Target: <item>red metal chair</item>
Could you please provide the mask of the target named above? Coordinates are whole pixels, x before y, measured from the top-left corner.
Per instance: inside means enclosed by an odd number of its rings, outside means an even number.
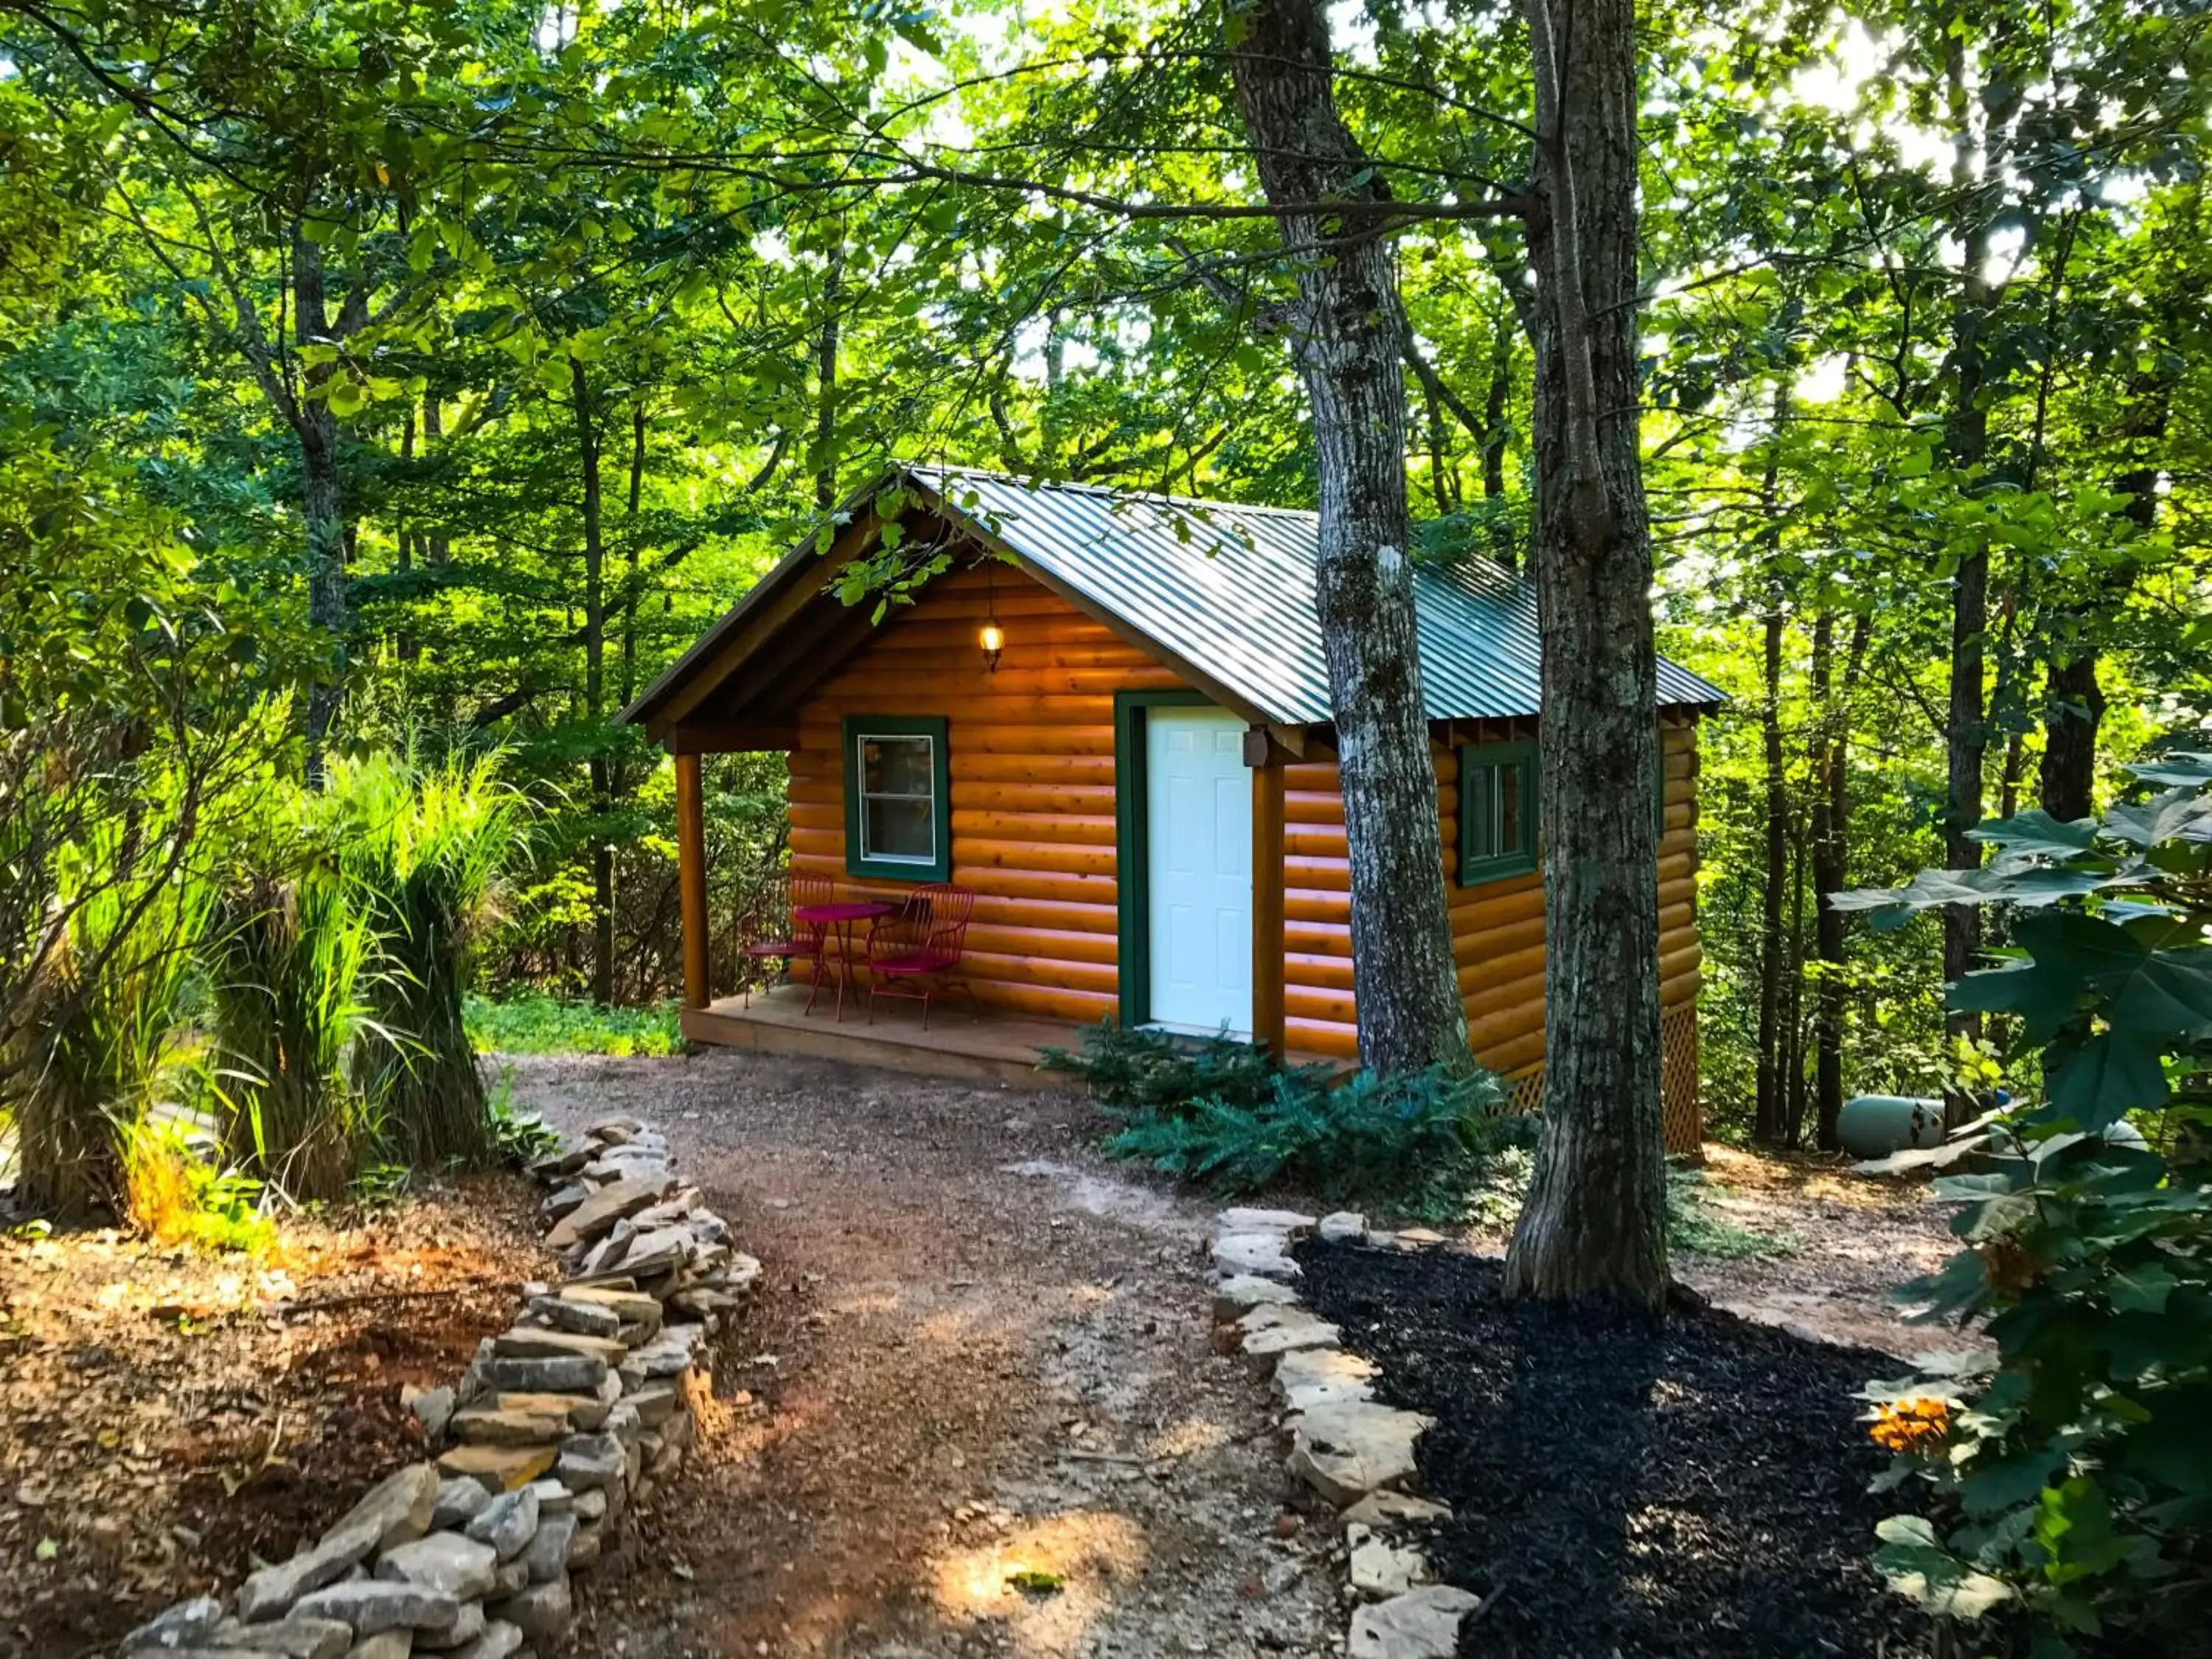
[[[877,994],[919,1000],[922,1005],[922,1027],[927,1030],[931,1000],[954,989],[969,997],[972,1017],[976,1010],[972,991],[964,981],[953,977],[963,958],[966,932],[975,899],[975,891],[948,884],[933,884],[913,889],[896,911],[876,923],[868,935],[869,1022],[872,1024]]]
[[[836,902],[836,882],[827,876],[778,869],[769,873],[738,918],[738,943],[741,957],[751,962],[781,961],[787,975],[795,961],[808,960],[815,964],[807,1006],[811,1012],[821,980],[820,966],[825,946],[825,927],[799,922],[792,914],[796,908]],[[744,981],[744,1006],[750,1007],[750,976]]]

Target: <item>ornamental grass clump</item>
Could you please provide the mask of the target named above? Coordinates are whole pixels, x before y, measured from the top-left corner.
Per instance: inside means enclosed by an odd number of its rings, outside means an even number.
[[[30,1016],[7,1072],[23,1202],[34,1212],[68,1223],[121,1214],[128,1208],[126,1149],[148,1109],[177,1024],[194,941],[209,908],[210,891],[196,868],[171,853],[158,802],[133,821],[120,815],[99,821],[63,858],[53,941],[31,994]]]
[[[386,961],[366,988],[376,1020],[394,1040],[362,1049],[359,1085],[378,1111],[392,1153],[414,1168],[484,1164],[495,1154],[484,1086],[464,1018],[471,946],[490,907],[501,875],[523,842],[528,806],[523,797],[501,782],[495,753],[422,765],[410,754],[384,754],[331,765],[329,806],[339,828],[343,868],[379,934]]]
[[[368,991],[380,968],[376,933],[350,883],[328,861],[313,861],[284,873],[265,871],[248,875],[224,892],[216,908],[204,954],[209,999],[210,1093],[224,1108],[226,1149],[235,1164],[298,1201],[340,1199],[378,1137],[373,1104],[355,1083],[367,1045],[392,1041],[374,1018]]]
[[[1838,896],[1883,924],[1951,902],[2006,903],[2012,910],[2002,966],[1965,975],[1951,988],[1951,1006],[2008,1021],[2016,1060],[2040,1073],[2041,1091],[1991,1115],[1939,1149],[1904,1152],[1873,1168],[1887,1172],[1976,1164],[1935,1182],[1936,1194],[1962,1205],[1952,1227],[1966,1248],[1899,1293],[1929,1317],[1980,1322],[1996,1354],[1925,1358],[1919,1375],[1870,1388],[1875,1438],[1898,1455],[1888,1481],[1931,1486],[1931,1511],[1885,1520],[1875,1562],[1895,1588],[1942,1618],[1968,1622],[2008,1608],[2028,1616],[2038,1658],[2077,1652],[2212,1654],[2212,756],[2185,755],[2131,769],[2144,785],[2167,787],[2096,819],[2060,823],[2037,811],[1972,832],[1996,854],[1982,870],[1926,872],[1905,889]]]

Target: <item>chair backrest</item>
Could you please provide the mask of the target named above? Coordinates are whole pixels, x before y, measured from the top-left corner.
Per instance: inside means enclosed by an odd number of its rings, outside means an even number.
[[[781,923],[788,926],[792,921],[788,911],[792,908],[833,904],[838,902],[837,884],[833,877],[811,872],[793,871],[787,872],[789,901]]]
[[[738,918],[738,939],[741,948],[766,939],[784,938],[790,924],[791,876],[786,867],[778,866],[764,872],[741,906]]]
[[[963,954],[965,934],[976,896],[974,890],[949,884],[930,884],[915,890],[909,902],[919,901],[924,915],[926,949],[958,959]]]

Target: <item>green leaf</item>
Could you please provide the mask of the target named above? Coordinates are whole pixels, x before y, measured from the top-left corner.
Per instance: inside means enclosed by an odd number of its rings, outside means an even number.
[[[1887,1517],[1875,1527],[1883,1546],[1874,1553],[1874,1563],[1893,1588],[1934,1615],[1975,1620],[2014,1597],[2014,1591],[2001,1581],[1960,1559],[1937,1540],[1931,1524],[1921,1516],[1900,1516]]]
[[[2152,1262],[2114,1272],[2109,1282],[2107,1295],[2115,1311],[2161,1314],[2177,1283],[2170,1271],[2160,1263]]]
[[[2130,1111],[2155,1107],[2166,1098],[2166,1089],[2158,1048],[2136,1041],[2123,1041],[2112,1031],[2097,1033],[2075,1048],[2047,1074],[2050,1104],[2054,1111],[2088,1129],[2101,1129],[2120,1121]]]
[[[2040,809],[2032,809],[2008,819],[1985,823],[1966,832],[1970,840],[2002,846],[2008,852],[2035,854],[2061,860],[2093,848],[2095,839],[2095,820],[2086,819],[2062,822]]]

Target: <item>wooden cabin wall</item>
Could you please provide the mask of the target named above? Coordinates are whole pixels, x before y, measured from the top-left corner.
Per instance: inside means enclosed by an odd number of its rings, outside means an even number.
[[[912,608],[896,612],[860,653],[820,684],[799,709],[799,745],[789,755],[793,864],[854,888],[895,898],[910,884],[849,877],[845,867],[842,718],[847,714],[948,716],[952,881],[977,891],[964,975],[982,1005],[1036,1018],[1093,1023],[1115,1012],[1118,994],[1113,706],[1116,690],[1177,688],[1176,675],[1026,575],[1000,564],[993,573],[957,569],[934,579]],[[1007,640],[997,672],[986,671],[976,635],[994,598]]]
[[[1344,1057],[1357,1053],[1349,925],[1348,866],[1340,787],[1333,758],[1290,763],[1285,771],[1286,1038],[1291,1048]],[[1435,743],[1438,821],[1460,989],[1475,1054],[1486,1066],[1509,1076],[1538,1065],[1543,1052],[1544,921],[1541,878],[1536,872],[1462,890],[1456,883],[1457,758],[1455,748]],[[1696,748],[1694,722],[1678,718],[1662,726],[1666,808],[1658,869],[1662,1015],[1695,1001],[1701,958],[1695,921]],[[1484,740],[1534,736],[1533,722],[1515,722],[1466,734]]]

